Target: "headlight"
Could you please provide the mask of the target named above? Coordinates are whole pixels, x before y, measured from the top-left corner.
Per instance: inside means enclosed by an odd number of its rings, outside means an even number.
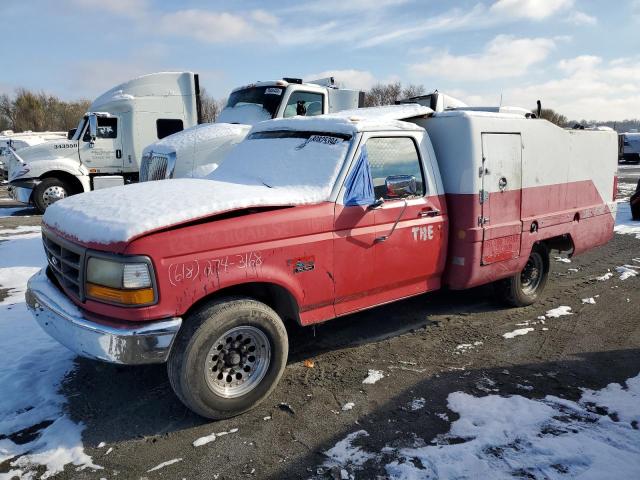
[[[145,305],[152,304],[156,297],[151,278],[150,264],[145,262],[119,262],[96,257],[90,257],[87,263],[85,293],[91,299],[126,305]]]

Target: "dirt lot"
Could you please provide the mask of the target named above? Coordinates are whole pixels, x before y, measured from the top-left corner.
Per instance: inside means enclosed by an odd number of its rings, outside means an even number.
[[[287,370],[274,395],[254,411],[233,419],[212,423],[191,414],[172,394],[163,366],[127,368],[78,359],[74,373],[66,379],[63,389],[72,418],[87,425],[83,435],[85,450],[104,470],[79,472],[68,466],[61,478],[197,478],[201,479],[339,477],[339,471],[322,468],[326,451],[355,430],[366,429],[369,434],[362,448],[378,452],[385,446],[413,445],[417,437],[429,442],[435,435],[446,432],[457,416],[447,409],[447,395],[458,390],[481,396],[489,393],[516,394],[535,399],[549,394],[573,400],[580,396],[580,388],[601,388],[612,382],[621,382],[640,373],[640,276],[621,281],[614,269],[640,257],[640,241],[631,235],[617,235],[608,245],[563,263],[552,256],[552,271],[545,298],[535,306],[512,310],[493,303],[490,288],[428,294],[330,322],[312,329],[291,332],[293,348]],[[357,478],[385,478],[384,461],[369,461],[359,470],[346,470]],[[40,219],[27,209],[16,216],[0,219],[2,229],[18,225],[37,225]],[[640,169],[625,168],[620,190],[626,192],[637,182]],[[191,443],[200,436],[239,429],[197,449]],[[572,314],[539,322],[538,317],[559,306],[571,306]],[[508,340],[503,335],[528,323],[535,330]],[[372,369],[383,371],[384,378],[371,385],[361,383]],[[426,399],[425,407],[415,411],[408,406],[419,397]],[[150,468],[178,457],[180,461],[148,474]],[[615,274],[609,280],[597,280],[610,269]],[[0,212],[15,206],[1,199]],[[581,298],[595,297],[596,304],[583,304]],[[355,403],[352,409],[342,410],[347,401]],[[313,360],[313,369],[304,365],[304,360]]]

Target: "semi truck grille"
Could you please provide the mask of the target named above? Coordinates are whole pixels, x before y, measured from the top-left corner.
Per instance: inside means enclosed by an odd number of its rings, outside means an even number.
[[[139,178],[140,182],[159,180],[172,177],[173,173],[173,166],[174,164],[168,156],[151,153],[151,155],[146,155],[143,157],[140,169]]]
[[[79,300],[84,301],[83,284],[83,274],[85,253],[86,249],[60,238],[49,232],[43,232],[43,242],[49,266],[61,286],[69,293],[74,296]]]

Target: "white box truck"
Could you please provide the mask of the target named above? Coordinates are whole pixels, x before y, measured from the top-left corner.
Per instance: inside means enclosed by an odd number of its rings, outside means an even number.
[[[364,92],[354,90],[338,88],[333,77],[306,82],[301,79],[284,77],[282,80],[258,82],[240,87],[232,91],[225,107],[214,124],[200,125],[194,128],[173,135],[150,145],[144,150],[140,173],[140,181],[158,180],[169,178],[198,178],[206,176],[218,167],[227,153],[247,135],[252,126],[262,121],[277,118],[286,118],[298,115],[308,117],[361,107],[364,102]]]
[[[97,98],[80,121],[77,128],[69,132],[68,139],[49,142],[12,152],[9,169],[10,194],[17,201],[34,204],[41,213],[54,202],[67,196],[88,191],[137,181],[142,150],[148,144],[199,123],[201,117],[199,83],[199,76],[191,72],[162,72],[142,76],[116,86]]]

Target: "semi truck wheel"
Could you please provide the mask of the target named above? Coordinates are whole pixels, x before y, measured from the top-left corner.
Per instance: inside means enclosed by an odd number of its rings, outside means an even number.
[[[57,201],[66,197],[71,193],[68,187],[62,180],[55,178],[45,178],[42,182],[35,187],[33,194],[33,202],[40,213],[44,213],[49,206]]]
[[[263,303],[247,298],[235,298],[216,302],[203,308],[187,318],[174,343],[168,361],[168,376],[174,392],[185,405],[197,414],[210,419],[221,419],[236,416],[253,408],[269,396],[276,386],[285,368],[288,354],[288,339],[284,324],[276,312]]]
[[[548,249],[543,244],[535,244],[531,252],[529,258],[523,270],[519,273],[513,276],[495,283],[496,293],[500,300],[511,306],[522,307],[530,305],[536,302],[540,297],[544,289],[547,282],[550,266]]]

